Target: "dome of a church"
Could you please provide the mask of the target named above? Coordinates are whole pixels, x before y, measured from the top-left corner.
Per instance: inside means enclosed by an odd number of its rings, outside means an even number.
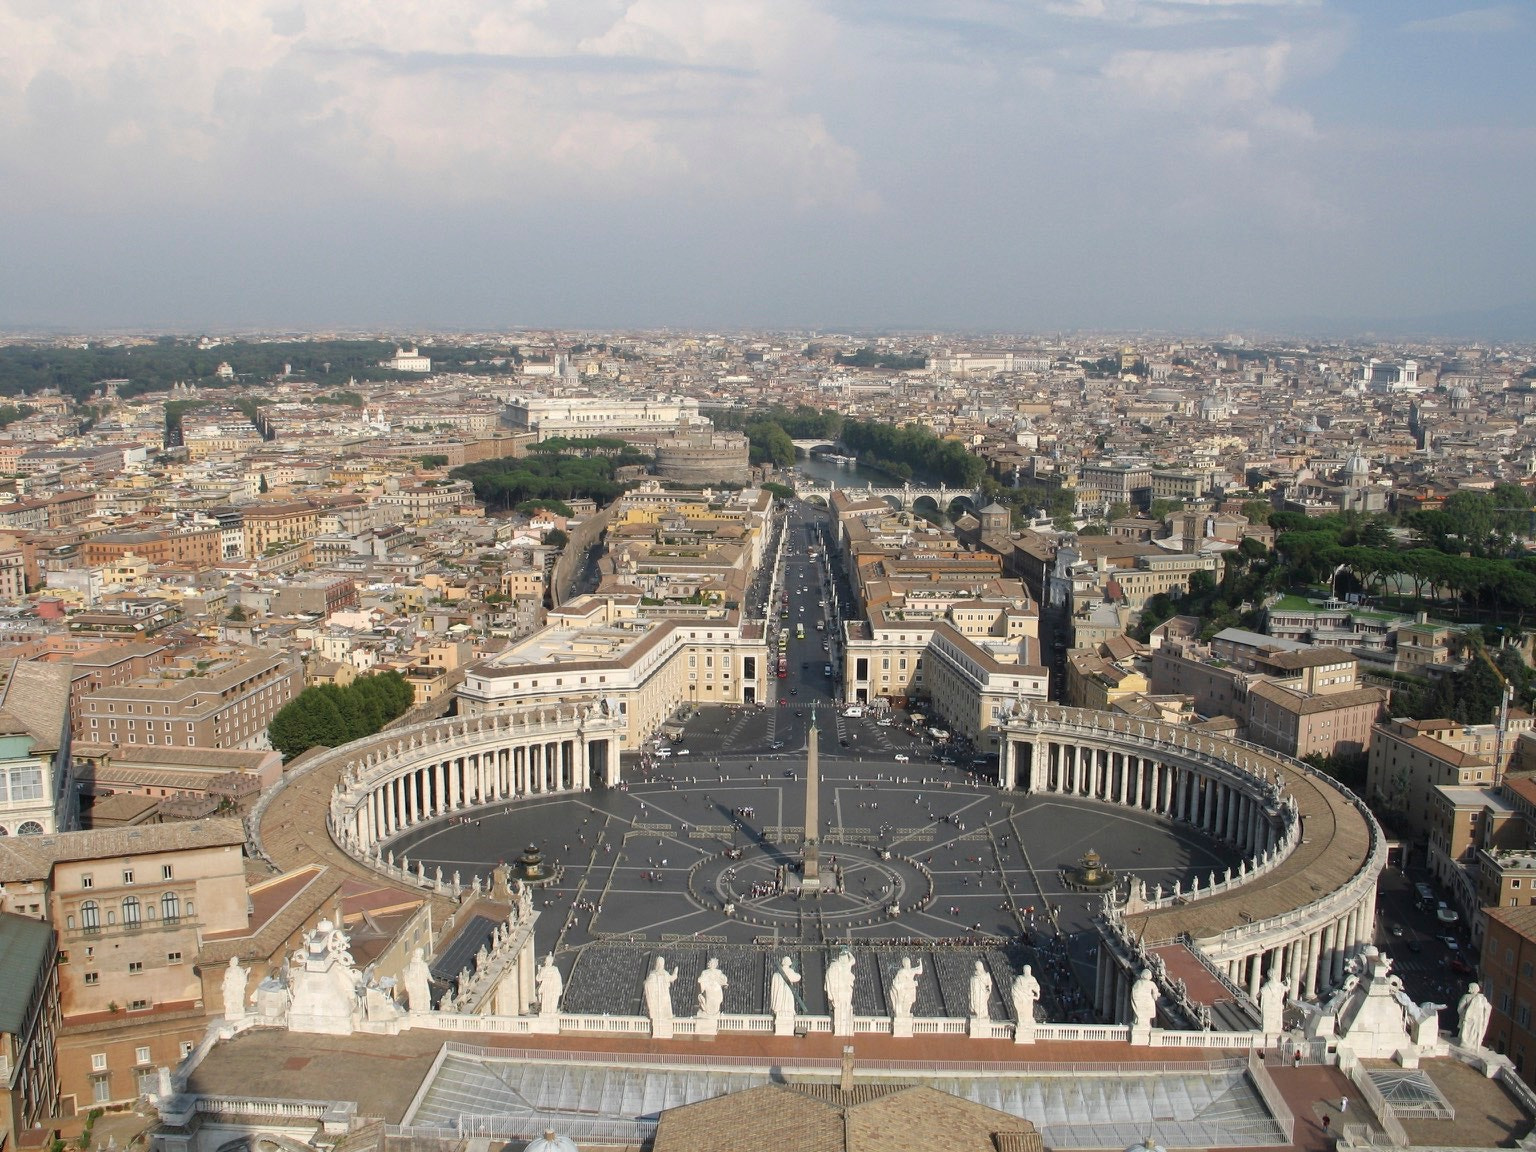
[[[558,1134],[552,1129],[546,1129],[542,1135],[529,1142],[525,1148],[525,1152],[578,1152],[577,1145],[567,1137]]]
[[[1143,1142],[1129,1147],[1125,1152],[1167,1152],[1162,1146],[1156,1143],[1152,1137],[1148,1136]]]

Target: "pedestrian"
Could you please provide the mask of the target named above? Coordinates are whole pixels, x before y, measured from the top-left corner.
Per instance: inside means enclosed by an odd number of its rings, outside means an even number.
[[[1349,1099],[1346,1094],[1340,1098],[1339,1110],[1342,1115],[1348,1112]]]
[[[1293,1051],[1293,1068],[1299,1069],[1301,1058],[1301,1054],[1299,1048]]]
[[[1329,1133],[1331,1125],[1331,1118],[1328,1114],[1324,1114],[1321,1123],[1325,1135]]]

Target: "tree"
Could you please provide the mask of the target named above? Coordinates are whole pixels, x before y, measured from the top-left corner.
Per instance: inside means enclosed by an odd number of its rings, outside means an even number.
[[[266,494],[270,491],[266,474],[262,473],[259,478],[258,491],[261,494]]]
[[[1240,512],[1248,519],[1251,524],[1268,524],[1274,508],[1268,502],[1254,500],[1244,502]]]
[[[1127,518],[1131,516],[1131,506],[1127,503],[1122,501],[1118,501],[1110,505],[1108,512],[1108,520],[1111,522],[1118,520]]]
[[[564,548],[569,542],[569,537],[566,532],[558,528],[552,528],[544,535],[544,544],[557,548]]]

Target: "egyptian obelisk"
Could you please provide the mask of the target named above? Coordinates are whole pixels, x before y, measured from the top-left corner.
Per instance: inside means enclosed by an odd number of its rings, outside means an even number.
[[[806,815],[802,854],[801,891],[814,894],[821,891],[818,854],[819,824],[819,736],[813,705],[809,734],[806,779]]]

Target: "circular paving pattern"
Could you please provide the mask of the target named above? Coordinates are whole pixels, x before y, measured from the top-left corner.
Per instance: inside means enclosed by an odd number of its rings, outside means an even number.
[[[899,919],[902,914],[926,909],[935,897],[932,877],[920,863],[879,848],[824,846],[821,856],[821,874],[825,890],[817,894],[803,894],[799,889],[799,852],[791,847],[757,844],[741,850],[729,850],[700,861],[689,870],[688,893],[702,909],[715,910],[734,921],[759,927],[797,930],[808,914],[818,919],[823,926],[836,930],[867,927]]]

